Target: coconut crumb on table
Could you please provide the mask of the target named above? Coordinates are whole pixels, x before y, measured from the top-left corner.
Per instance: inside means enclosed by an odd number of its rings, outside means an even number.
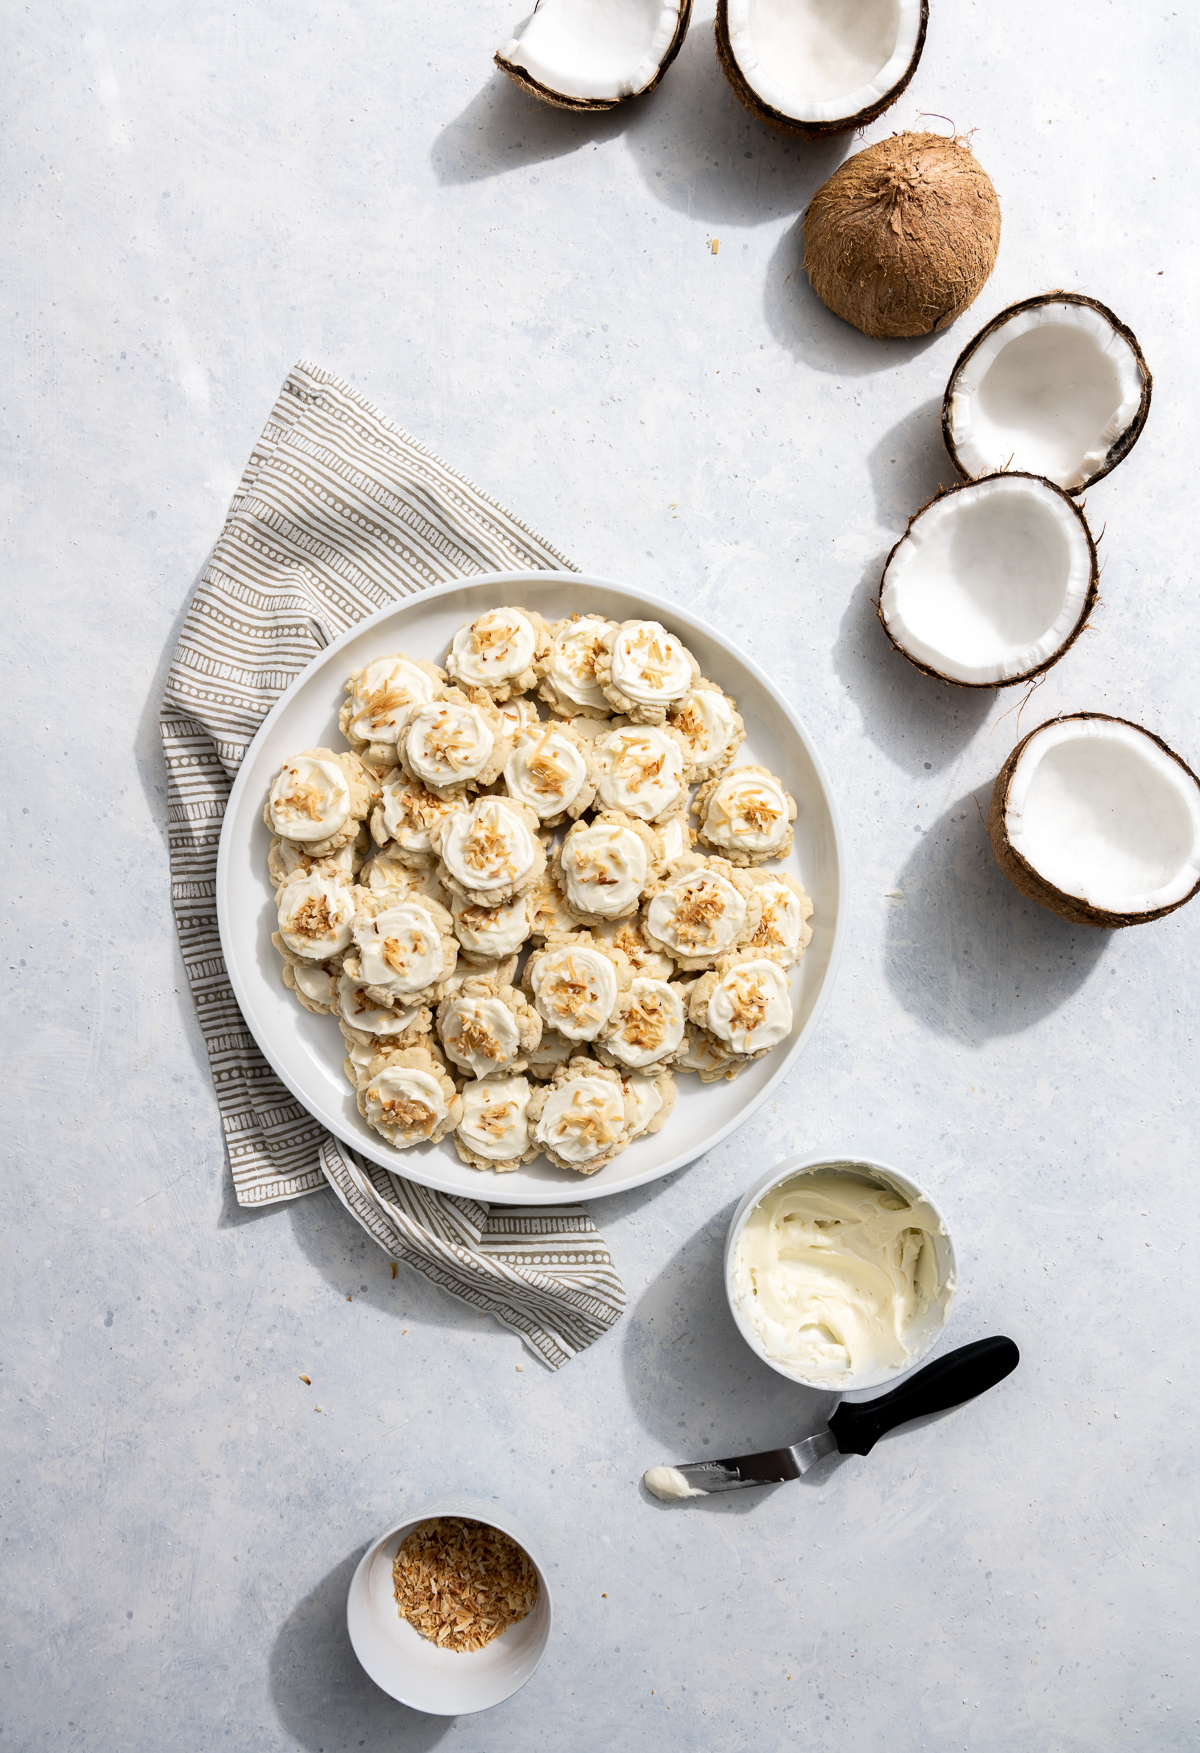
[[[510,1625],[526,1617],[537,1602],[537,1575],[527,1554],[506,1534],[481,1522],[457,1517],[438,1517],[419,1525],[400,1545],[393,1564],[393,1586],[399,1612],[420,1635],[455,1654],[481,1650]]]

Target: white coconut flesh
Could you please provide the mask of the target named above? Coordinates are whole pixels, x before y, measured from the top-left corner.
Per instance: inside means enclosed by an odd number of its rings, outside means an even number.
[[[948,423],[959,466],[971,478],[1009,467],[1043,475],[1069,491],[1083,486],[1103,469],[1110,449],[1134,422],[1141,406],[1144,374],[1134,349],[1099,310],[1065,301],[1050,301],[1019,313],[988,335],[964,361],[949,397]]]
[[[1051,723],[1031,737],[1009,777],[1004,824],[1009,843],[1049,885],[1095,909],[1116,914],[1151,913],[1184,900],[1200,878],[1200,788],[1188,772],[1144,732],[1132,725],[1101,719],[1075,718]]]
[[[888,561],[881,591],[880,614],[893,641],[917,663],[965,685],[997,686],[1020,678],[1050,661],[1071,638],[1087,605],[1092,581],[1092,550],[1081,517],[1063,494],[1029,477],[999,475],[947,494],[918,515]]]
[[[801,123],[825,123],[851,118],[879,103],[906,75],[917,46],[921,23],[921,0],[728,0],[727,15],[730,52],[747,85],[766,106]]]
[[[500,57],[554,94],[573,99],[615,101],[639,94],[654,81],[673,43],[680,18],[681,4],[658,0],[541,0],[519,34],[500,51]]]

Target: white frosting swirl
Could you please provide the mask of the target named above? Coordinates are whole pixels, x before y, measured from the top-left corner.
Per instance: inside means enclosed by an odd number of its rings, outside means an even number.
[[[539,952],[532,965],[531,983],[537,1007],[543,1018],[567,1038],[573,1040],[590,1040],[596,1037],[615,1009],[618,995],[617,976],[612,962],[600,951],[584,946],[567,945]]]
[[[379,1005],[367,996],[361,984],[343,972],[337,982],[336,995],[337,1008],[347,1023],[356,1030],[378,1036],[391,1036],[403,1033],[417,1019],[418,1007],[390,1009]]]
[[[717,955],[733,946],[744,926],[746,917],[746,901],[736,887],[723,875],[701,868],[676,877],[652,899],[647,910],[647,923],[652,936],[682,956]]]
[[[385,827],[396,845],[413,855],[433,857],[429,834],[433,824],[447,816],[464,811],[467,806],[461,797],[443,799],[426,789],[424,785],[398,771],[382,784],[381,808]]]
[[[544,724],[540,722],[519,737],[505,768],[505,779],[510,795],[531,806],[541,819],[558,814],[570,807],[587,780],[587,765],[577,746],[553,722]]]
[[[444,1093],[438,1081],[430,1072],[399,1066],[388,1066],[370,1081],[366,1096],[367,1117],[393,1142],[409,1144],[428,1138],[449,1112]]]
[[[339,762],[301,753],[285,762],[270,791],[269,812],[274,833],[305,845],[319,842],[339,833],[350,819],[351,799],[348,781]]]
[[[690,841],[683,816],[676,813],[657,825],[664,847],[663,864],[666,868],[686,852],[690,850]]]
[[[598,792],[603,805],[650,822],[676,804],[684,790],[684,755],[677,740],[659,727],[631,726],[609,731],[595,743],[598,772]]]
[[[647,878],[648,857],[644,841],[633,829],[617,824],[599,822],[571,829],[564,841],[561,854],[562,878],[567,904],[577,912],[615,919],[635,912]]]
[[[756,886],[756,892],[761,904],[761,919],[750,942],[750,947],[780,949],[794,957],[799,953],[800,941],[804,922],[799,898],[789,886],[776,877]]]
[[[456,894],[451,894],[450,901],[456,935],[463,948],[472,954],[498,959],[516,954],[528,937],[530,928],[527,896],[489,908],[479,906]]]
[[[693,766],[708,767],[717,762],[732,740],[735,728],[733,707],[723,694],[715,689],[702,688],[693,691],[676,714],[672,716],[671,722],[683,735],[691,750]]]
[[[793,1016],[787,975],[775,962],[754,959],[738,965],[721,976],[708,1002],[707,1026],[717,1038],[727,1043],[739,1054],[754,1053],[777,1046],[791,1031]]]
[[[536,647],[536,632],[530,620],[517,609],[502,608],[489,611],[458,630],[454,637],[447,666],[456,677],[472,686],[491,687],[516,678],[531,667]]]
[[[608,1038],[604,1044],[614,1057],[630,1067],[639,1068],[658,1062],[675,1050],[683,1039],[685,1024],[683,997],[678,986],[654,977],[639,976],[631,983],[629,1004],[617,1032]]]
[[[529,875],[537,857],[538,843],[523,816],[502,797],[487,796],[476,799],[466,812],[452,820],[443,834],[441,854],[445,866],[463,887],[473,892],[494,890],[515,885]]]
[[[607,921],[591,928],[594,935],[614,947],[623,951],[636,974],[666,980],[675,973],[674,959],[664,951],[651,947],[637,918],[627,918],[619,921]]]
[[[335,1002],[335,990],[333,977],[323,966],[317,965],[310,967],[301,965],[292,967],[292,975],[297,989],[306,997],[314,1002],[329,1006]]]
[[[294,877],[277,891],[278,928],[285,944],[295,953],[315,961],[323,961],[344,950],[349,946],[356,902],[350,885],[314,874]]]
[[[437,981],[446,970],[439,927],[427,909],[414,899],[406,899],[386,909],[355,927],[353,935],[359,950],[362,983],[381,989],[396,997],[403,997],[423,991]]]
[[[364,668],[351,695],[353,711],[348,728],[351,737],[368,742],[393,744],[416,708],[432,701],[438,686],[436,680],[408,658],[397,655],[376,660]]]
[[[540,722],[536,703],[525,695],[520,695],[498,704],[496,709],[502,720],[508,735],[515,740],[526,730]]]
[[[549,1096],[536,1128],[536,1141],[551,1148],[566,1162],[582,1164],[603,1153],[624,1134],[626,1125],[623,1091],[610,1081],[588,1073],[570,1078]]]
[[[600,616],[586,615],[572,623],[553,639],[545,664],[545,674],[558,698],[567,705],[611,711],[610,704],[595,677],[594,662],[601,640],[616,624]]]
[[[517,1076],[468,1084],[462,1089],[464,1115],[457,1129],[458,1136],[471,1153],[489,1160],[511,1160],[523,1155],[531,1145],[527,1110],[532,1090],[526,1078]]]
[[[480,709],[473,704],[452,700],[430,704],[419,709],[411,718],[404,740],[404,749],[411,767],[418,777],[429,785],[445,787],[474,779],[487,765],[492,756],[495,744],[494,736]]]
[[[781,783],[771,775],[734,768],[718,782],[707,804],[703,824],[704,837],[715,846],[768,854],[785,840],[789,825],[789,803]]]
[[[476,1078],[482,1079],[493,1073],[504,1071],[519,1056],[520,1038],[517,1024],[510,1007],[497,997],[472,997],[461,993],[449,1001],[439,1020],[442,1041],[448,1055],[457,1064],[468,1067]]]
[[[681,641],[655,621],[638,621],[624,627],[614,641],[612,652],[612,679],[615,686],[626,698],[640,705],[666,705],[683,697],[691,687],[693,672],[689,657]]]
[[[627,1104],[631,1097],[635,1105],[635,1112],[630,1123],[630,1138],[636,1137],[644,1132],[662,1107],[663,1098],[656,1079],[634,1075],[623,1079],[623,1086]]]
[[[285,882],[298,872],[328,877],[332,880],[348,883],[353,882],[355,850],[353,841],[322,858],[316,858],[292,840],[279,839],[275,855],[284,873]]]

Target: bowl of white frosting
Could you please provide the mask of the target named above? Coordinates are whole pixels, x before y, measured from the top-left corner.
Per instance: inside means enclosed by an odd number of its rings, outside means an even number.
[[[793,1158],[775,1167],[743,1197],[730,1224],[724,1262],[726,1292],[735,1323],[751,1348],[776,1371],[805,1385],[842,1392],[879,1387],[905,1373],[928,1354],[944,1330],[956,1289],[956,1256],[945,1220],[928,1194],[899,1171],[874,1161],[826,1156]]]

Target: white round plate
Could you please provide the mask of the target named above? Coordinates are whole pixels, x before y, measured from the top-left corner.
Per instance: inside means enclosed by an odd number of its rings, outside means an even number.
[[[840,828],[822,761],[800,720],[759,668],[708,625],[674,604],[619,584],[571,573],[498,573],[437,587],[378,612],[337,639],[295,680],[268,714],[249,748],[233,786],[222,828],[217,873],[218,921],[229,977],[250,1031],[282,1082],[329,1131],[369,1160],[421,1184],[446,1192],[504,1204],[525,1205],[574,1203],[634,1188],[693,1162],[753,1113],[787,1075],[812,1032],[831,988],[845,929],[845,870]],[[440,663],[457,628],[486,609],[507,602],[529,605],[551,622],[575,611],[601,613],[615,619],[654,618],[681,634],[707,676],[737,700],[748,734],[736,761],[761,763],[780,776],[798,803],[794,851],[782,865],[803,883],[814,903],[812,942],[791,978],[794,1024],[790,1040],[731,1080],[703,1085],[694,1074],[677,1074],[675,1111],[661,1133],[641,1139],[593,1175],[582,1178],[541,1158],[503,1176],[475,1170],[462,1163],[450,1141],[399,1152],[365,1124],[342,1069],[343,1041],[334,1018],[307,1013],[281,983],[281,961],[270,940],[278,920],[266,864],[270,835],[261,818],[265,796],[284,758],[306,747],[344,745],[336,724],[347,676],[373,658],[401,649]]]

